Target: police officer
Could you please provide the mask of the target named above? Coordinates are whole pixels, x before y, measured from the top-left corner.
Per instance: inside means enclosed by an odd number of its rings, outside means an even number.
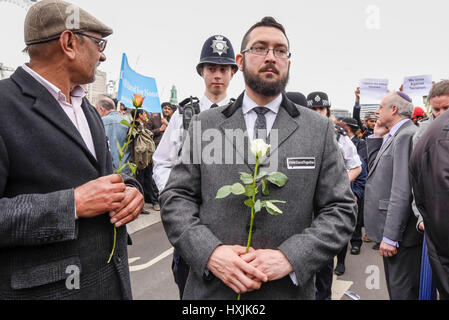
[[[348,136],[345,130],[336,124],[335,128],[336,136],[339,148],[344,160],[346,169],[347,169],[350,182],[352,182],[359,176],[362,171],[362,164],[356,148]],[[333,261],[332,261],[316,274],[316,300],[331,300],[331,291],[333,276]],[[307,97],[307,105],[308,107],[329,118],[331,115],[331,104],[327,94],[323,92],[312,92]]]
[[[205,87],[205,91],[204,96],[200,99],[195,98],[187,99],[180,103],[180,107],[173,115],[158,147],[153,156],[154,170],[153,177],[160,193],[164,189],[169,177],[171,171],[177,162],[184,135],[184,130],[188,130],[188,125],[191,115],[187,110],[194,110],[194,114],[207,110],[212,107],[227,105],[231,100],[227,95],[227,90],[231,80],[238,69],[235,58],[233,47],[229,39],[221,35],[214,35],[206,40],[203,46],[199,62],[196,69],[199,75],[204,79]],[[183,292],[188,275],[189,267],[175,250],[172,265],[174,277],[180,291],[180,297],[182,298]]]

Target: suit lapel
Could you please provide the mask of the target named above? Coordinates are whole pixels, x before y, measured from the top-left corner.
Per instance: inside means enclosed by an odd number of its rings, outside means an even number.
[[[222,112],[227,118],[219,126],[225,135],[225,139],[232,143],[234,149],[248,167],[254,172],[255,167],[255,159],[249,151],[250,142],[248,137],[246,123],[241,109],[244,95],[243,93],[236,101]],[[272,148],[269,154],[275,154],[283,143],[297,130],[298,126],[297,122],[293,119],[300,115],[297,108],[284,94],[283,99],[268,139],[268,143],[272,143]],[[243,146],[238,145],[234,136],[236,129],[244,131]],[[261,165],[265,165],[270,161],[269,156],[262,161]]]
[[[95,158],[88,149],[79,132],[57,101],[54,98],[48,91],[48,90],[39,83],[30,75],[21,68],[19,67],[15,73],[10,77],[22,88],[22,92],[26,95],[37,98],[32,108],[35,112],[39,114],[54,126],[58,128],[63,133],[69,137],[72,141],[82,149],[91,162],[97,166],[97,162]],[[92,125],[90,121],[89,125],[92,129]]]
[[[293,119],[300,115],[296,107],[284,96],[273,126],[271,130],[268,138],[268,142],[271,146],[270,155],[275,154],[281,146],[298,128],[298,123]],[[266,157],[262,162],[262,164],[266,164],[270,161],[270,157]]]
[[[106,142],[105,139],[105,132],[102,130],[103,126],[99,118],[93,113],[96,112],[93,108],[89,106],[88,100],[84,98],[81,106],[85,115],[90,129],[93,142],[97,159],[95,159],[89,150],[89,154],[92,156],[91,159],[95,160],[95,164],[100,164],[100,166],[104,164],[105,156],[104,150]]]
[[[242,105],[244,95],[242,94],[237,100],[222,112],[227,118],[218,126],[222,131],[224,135],[226,140],[232,144],[234,150],[237,157],[237,164],[243,159],[244,163],[252,170],[254,170],[254,164],[249,163],[255,163],[255,161],[250,161],[248,153],[249,147],[249,138],[247,132],[246,124],[244,118],[241,107]]]

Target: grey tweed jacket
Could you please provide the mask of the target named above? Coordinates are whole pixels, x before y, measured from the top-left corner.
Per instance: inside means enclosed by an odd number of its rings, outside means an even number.
[[[82,107],[90,127],[95,148],[97,159],[91,154],[76,128],[56,101],[47,90],[20,67],[9,79],[0,81],[0,185],[0,299],[131,299],[131,294],[127,253],[127,235],[125,226],[118,229],[116,253],[112,263],[107,263],[113,240],[113,228],[106,213],[93,219],[75,219],[74,189],[92,180],[112,173],[112,162],[101,118],[85,98]],[[79,289],[69,290],[76,282],[68,277],[75,274],[80,271]],[[68,279],[72,286],[65,286]]]
[[[335,256],[348,241],[355,227],[356,217],[355,210],[356,206],[342,158],[337,145],[332,122],[319,114],[294,104],[285,96],[269,137],[272,147],[269,160],[265,161],[262,170],[284,172],[290,179],[284,188],[271,187],[271,194],[267,199],[286,200],[286,205],[280,205],[284,212],[282,216],[272,216],[263,211],[256,216],[252,244],[255,249],[280,249],[291,263],[300,285],[295,287],[289,276],[262,285],[260,290],[243,295],[241,299],[315,299],[314,287],[315,273]],[[250,211],[244,204],[245,196],[231,196],[222,200],[215,200],[217,190],[224,185],[231,185],[239,180],[239,172],[249,172],[254,170],[254,163],[248,155],[248,137],[240,141],[234,137],[235,129],[245,132],[246,126],[241,108],[243,95],[233,104],[209,110],[199,114],[191,124],[189,137],[193,135],[196,125],[200,124],[203,137],[217,128],[220,134],[213,137],[223,151],[216,149],[212,153],[209,138],[198,140],[187,138],[183,147],[183,159],[172,171],[166,187],[160,197],[162,205],[162,219],[168,238],[191,267],[183,299],[236,299],[236,294],[217,278],[204,279],[207,261],[214,249],[221,244],[246,246]],[[214,156],[215,161],[209,164],[186,160],[198,160],[198,154]],[[298,158],[309,158],[311,166],[307,169],[293,165]],[[279,144],[272,144],[276,132]]]

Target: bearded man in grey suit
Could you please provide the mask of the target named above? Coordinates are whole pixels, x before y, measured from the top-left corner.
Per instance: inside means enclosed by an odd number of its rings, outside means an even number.
[[[241,52],[236,58],[239,68],[244,74],[247,89],[234,103],[200,113],[190,125],[189,134],[183,146],[181,162],[172,171],[166,187],[160,197],[162,204],[162,220],[169,239],[191,267],[184,293],[183,299],[236,299],[236,293],[243,294],[241,299],[315,299],[315,273],[333,258],[349,240],[354,229],[356,220],[354,196],[350,190],[349,180],[336,142],[333,122],[316,113],[293,103],[283,93],[288,82],[290,63],[289,42],[283,26],[270,17],[266,17],[249,29],[242,41]],[[279,171],[289,176],[289,183],[282,189],[272,186],[270,197],[288,201],[283,207],[284,214],[276,217],[264,213],[256,216],[251,249],[247,255],[243,246],[247,242],[249,218],[248,208],[243,204],[244,196],[215,200],[217,190],[225,184],[233,184],[239,177],[239,173],[254,169],[254,159],[249,156],[249,141],[257,137],[269,140],[272,146],[271,153],[261,167],[265,172]],[[207,132],[214,133],[214,161],[191,161],[205,158],[211,153],[210,145],[198,138]],[[309,166],[300,166],[300,162],[307,162]],[[195,133],[200,125],[200,135]]]
[[[421,261],[422,239],[415,227],[417,220],[412,211],[412,196],[409,167],[409,162],[413,147],[412,140],[417,128],[410,119],[413,112],[413,105],[411,99],[402,92],[394,92],[386,96],[382,101],[376,113],[379,117],[374,130],[374,134],[367,139],[369,170],[365,192],[364,217],[366,231],[369,238],[380,243],[380,254],[383,258],[387,284],[389,295],[391,300],[403,300],[418,299],[419,295],[420,265]]]

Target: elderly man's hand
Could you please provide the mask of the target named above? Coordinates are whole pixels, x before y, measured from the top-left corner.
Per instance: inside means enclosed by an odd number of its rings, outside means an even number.
[[[380,255],[387,258],[390,257],[392,257],[397,254],[397,248],[394,246],[390,245],[383,241],[382,241],[380,245],[379,252],[380,250]]]
[[[79,218],[91,218],[120,208],[122,202],[125,197],[125,191],[126,187],[121,176],[115,174],[113,175],[105,176],[89,182],[75,189],[74,194],[76,213]]]
[[[378,137],[382,137],[389,133],[390,130],[381,124],[382,123],[378,120],[375,125],[374,130],[374,135]]]
[[[118,228],[131,222],[137,218],[141,212],[144,206],[144,196],[136,188],[127,186],[125,192],[125,196],[121,204],[120,208],[110,212],[111,222],[113,224]]]

